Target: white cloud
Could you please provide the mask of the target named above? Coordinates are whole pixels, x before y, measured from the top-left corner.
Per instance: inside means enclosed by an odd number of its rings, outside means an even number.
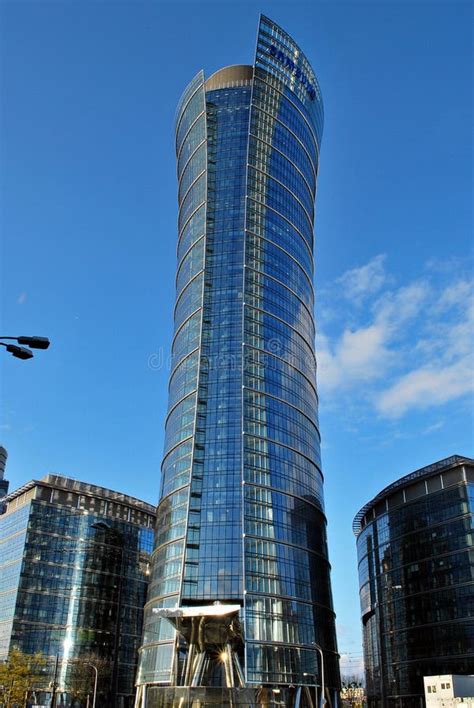
[[[331,306],[339,312],[338,320],[332,320],[332,330],[339,324],[339,330],[317,334],[317,349],[319,368],[318,380],[323,394],[337,404],[348,405],[347,392],[351,394],[350,403],[371,401],[380,416],[396,419],[411,410],[439,406],[466,395],[473,391],[474,371],[472,353],[474,341],[474,318],[473,283],[459,275],[457,281],[453,276],[459,274],[459,263],[455,272],[431,273],[422,280],[417,280],[397,288],[387,288],[392,281],[384,270],[384,256],[377,256],[365,266],[348,271],[336,281],[350,283],[354,296],[353,307],[347,304],[341,307],[341,297],[345,298],[350,287],[341,294],[334,290],[326,291],[325,297],[331,297]],[[371,272],[377,274],[372,292],[374,300],[361,309],[361,297],[369,292],[368,276]]]
[[[399,417],[411,408],[424,409],[435,405],[439,405],[474,391],[474,374],[473,357],[469,354],[451,365],[438,368],[432,366],[418,368],[401,377],[398,381],[379,395],[376,400],[376,407],[382,414],[388,417]]]
[[[473,283],[466,280],[461,280],[445,288],[440,297],[436,305],[436,310],[441,311],[454,306],[460,306],[462,307],[470,303],[472,307],[472,299]]]
[[[423,305],[427,300],[430,294],[430,288],[428,284],[424,282],[416,282],[407,286],[399,288],[398,290],[385,292],[376,302],[374,306],[375,315],[376,319],[380,324],[384,324],[389,331],[393,331],[400,327],[418,314]]]
[[[383,375],[390,356],[384,342],[386,335],[383,327],[375,324],[353,331],[346,329],[332,352],[328,338],[321,334],[318,338],[318,364],[323,388],[331,390],[341,387],[349,386],[355,382],[370,381]]]
[[[340,277],[336,281],[341,289],[341,294],[348,299],[360,304],[365,298],[380,290],[385,283],[386,279],[384,264],[386,257],[383,253],[375,257],[365,265],[347,271]]]
[[[391,351],[389,346],[401,327],[418,313],[422,303],[426,298],[428,290],[425,285],[417,283],[394,292],[388,292],[378,299],[373,308],[375,312],[374,321],[367,326],[354,329],[346,328],[338,339],[332,343],[322,333],[317,336],[317,349],[320,374],[320,382],[323,389],[332,390],[338,387],[348,387],[366,381],[376,380],[384,376],[389,365],[394,363],[395,351]]]
[[[453,257],[432,258],[427,261],[424,266],[425,270],[437,274],[446,274],[450,275],[461,272],[465,267],[466,260],[457,256],[451,256]]]

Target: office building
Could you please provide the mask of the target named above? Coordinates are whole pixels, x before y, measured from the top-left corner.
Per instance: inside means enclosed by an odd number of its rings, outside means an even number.
[[[264,15],[260,18],[254,65],[228,66],[206,78],[200,71],[185,90],[177,109],[176,140],[179,203],[175,321],[160,501],[138,681],[137,705],[150,707],[192,705],[314,705],[315,683],[320,692],[323,676],[318,646],[323,650],[327,700],[332,701],[340,686],[324,510],[314,344],[313,241],[314,206],[323,120],[322,98],[313,69],[293,38]]]
[[[0,518],[0,660],[6,660],[13,647],[29,654],[40,652],[48,659],[48,684],[53,680],[54,657],[58,656],[57,679],[58,705],[77,689],[77,677],[83,661],[83,672],[93,678],[91,663],[99,668],[97,706],[115,708],[128,708],[133,702],[137,655],[142,629],[143,606],[145,602],[155,517],[155,508],[137,499],[94,485],[50,474],[39,481],[31,481],[5,497],[6,511]]]
[[[360,510],[354,521],[354,530],[357,540],[361,608],[366,676],[366,690],[369,708],[388,707],[413,708],[423,706],[424,676],[474,673],[474,555],[473,535],[474,460],[459,456],[453,456],[411,473],[390,485]]]

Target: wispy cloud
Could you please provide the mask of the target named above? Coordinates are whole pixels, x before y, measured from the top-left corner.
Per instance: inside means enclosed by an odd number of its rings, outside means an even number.
[[[379,291],[385,283],[387,277],[385,271],[384,263],[386,258],[385,254],[381,254],[376,256],[363,266],[348,270],[336,281],[340,287],[344,297],[358,304],[359,304],[368,297]]]
[[[459,306],[463,307],[470,304],[472,307],[472,282],[462,279],[445,288],[435,306],[436,311],[442,312],[453,307]]]
[[[337,621],[336,625],[338,640],[342,645],[340,656],[340,667],[342,676],[346,678],[351,677],[363,678],[364,668],[364,663],[361,646],[354,638],[353,627]]]
[[[444,403],[474,391],[474,369],[472,356],[467,356],[451,365],[442,367],[429,366],[416,369],[402,376],[391,386],[379,394],[376,399],[376,408],[383,414],[388,417],[398,418],[411,408],[424,409]]]
[[[364,660],[362,654],[350,654],[342,653],[340,656],[340,671],[343,679],[358,680],[363,680],[364,674]]]
[[[21,292],[18,297],[17,299],[17,303],[18,305],[22,305],[26,302],[27,298],[28,297],[26,292]]]
[[[428,435],[432,433],[436,432],[444,427],[445,423],[444,421],[438,421],[430,425],[422,431],[423,436],[424,435]]]
[[[422,283],[415,283],[395,291],[387,291],[374,302],[369,313],[373,321],[368,326],[352,329],[345,328],[341,336],[332,340],[321,333],[318,338],[318,355],[322,389],[331,390],[350,387],[368,381],[376,380],[384,377],[388,369],[396,365],[396,351],[390,348],[391,343],[396,339],[402,327],[417,315],[429,292],[428,287]]]
[[[381,325],[385,327],[388,336],[393,335],[404,325],[417,316],[423,306],[427,301],[431,294],[429,284],[423,281],[418,281],[402,287],[397,290],[390,291],[386,290],[380,298],[375,302],[373,309],[375,320]]]
[[[337,279],[334,289],[324,292],[332,307],[340,314],[337,320],[333,318],[331,330],[318,335],[319,382],[322,393],[334,401],[342,401],[348,394],[371,404],[380,416],[397,419],[410,411],[439,406],[473,392],[474,388],[474,305],[472,280],[458,275],[461,270],[425,273],[424,278],[392,288],[394,280],[384,269],[384,256],[377,256],[365,266],[348,271]],[[353,285],[353,307],[346,305],[346,291],[340,295],[339,286],[345,282]],[[370,298],[361,309],[362,298],[370,294],[369,273],[377,274]]]

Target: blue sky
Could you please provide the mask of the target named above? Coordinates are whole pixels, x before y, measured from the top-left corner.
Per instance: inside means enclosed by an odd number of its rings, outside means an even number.
[[[357,667],[361,652],[355,547],[350,525],[356,511],[385,485],[406,473],[454,453],[472,455],[472,294],[472,4],[460,2],[219,2],[6,2],[1,3],[1,58],[0,147],[2,334],[37,334],[50,336],[53,346],[27,363],[2,355],[2,414],[0,441],[9,449],[8,476],[13,487],[52,471],[109,486],[156,503],[167,397],[168,358],[172,330],[177,206],[173,141],[174,108],[185,85],[201,67],[208,75],[223,65],[252,62],[259,11],[269,15],[298,40],[318,74],[326,106],[317,201],[316,272],[320,399],[327,512],[340,650],[347,670]]]

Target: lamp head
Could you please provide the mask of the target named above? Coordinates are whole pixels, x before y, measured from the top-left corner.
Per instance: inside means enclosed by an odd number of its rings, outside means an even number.
[[[24,360],[29,359],[33,357],[33,353],[28,348],[10,344],[6,346],[6,350],[11,353],[15,357]]]
[[[43,349],[47,349],[51,343],[47,337],[33,336],[21,336],[17,338],[18,344],[23,344],[32,348]]]

